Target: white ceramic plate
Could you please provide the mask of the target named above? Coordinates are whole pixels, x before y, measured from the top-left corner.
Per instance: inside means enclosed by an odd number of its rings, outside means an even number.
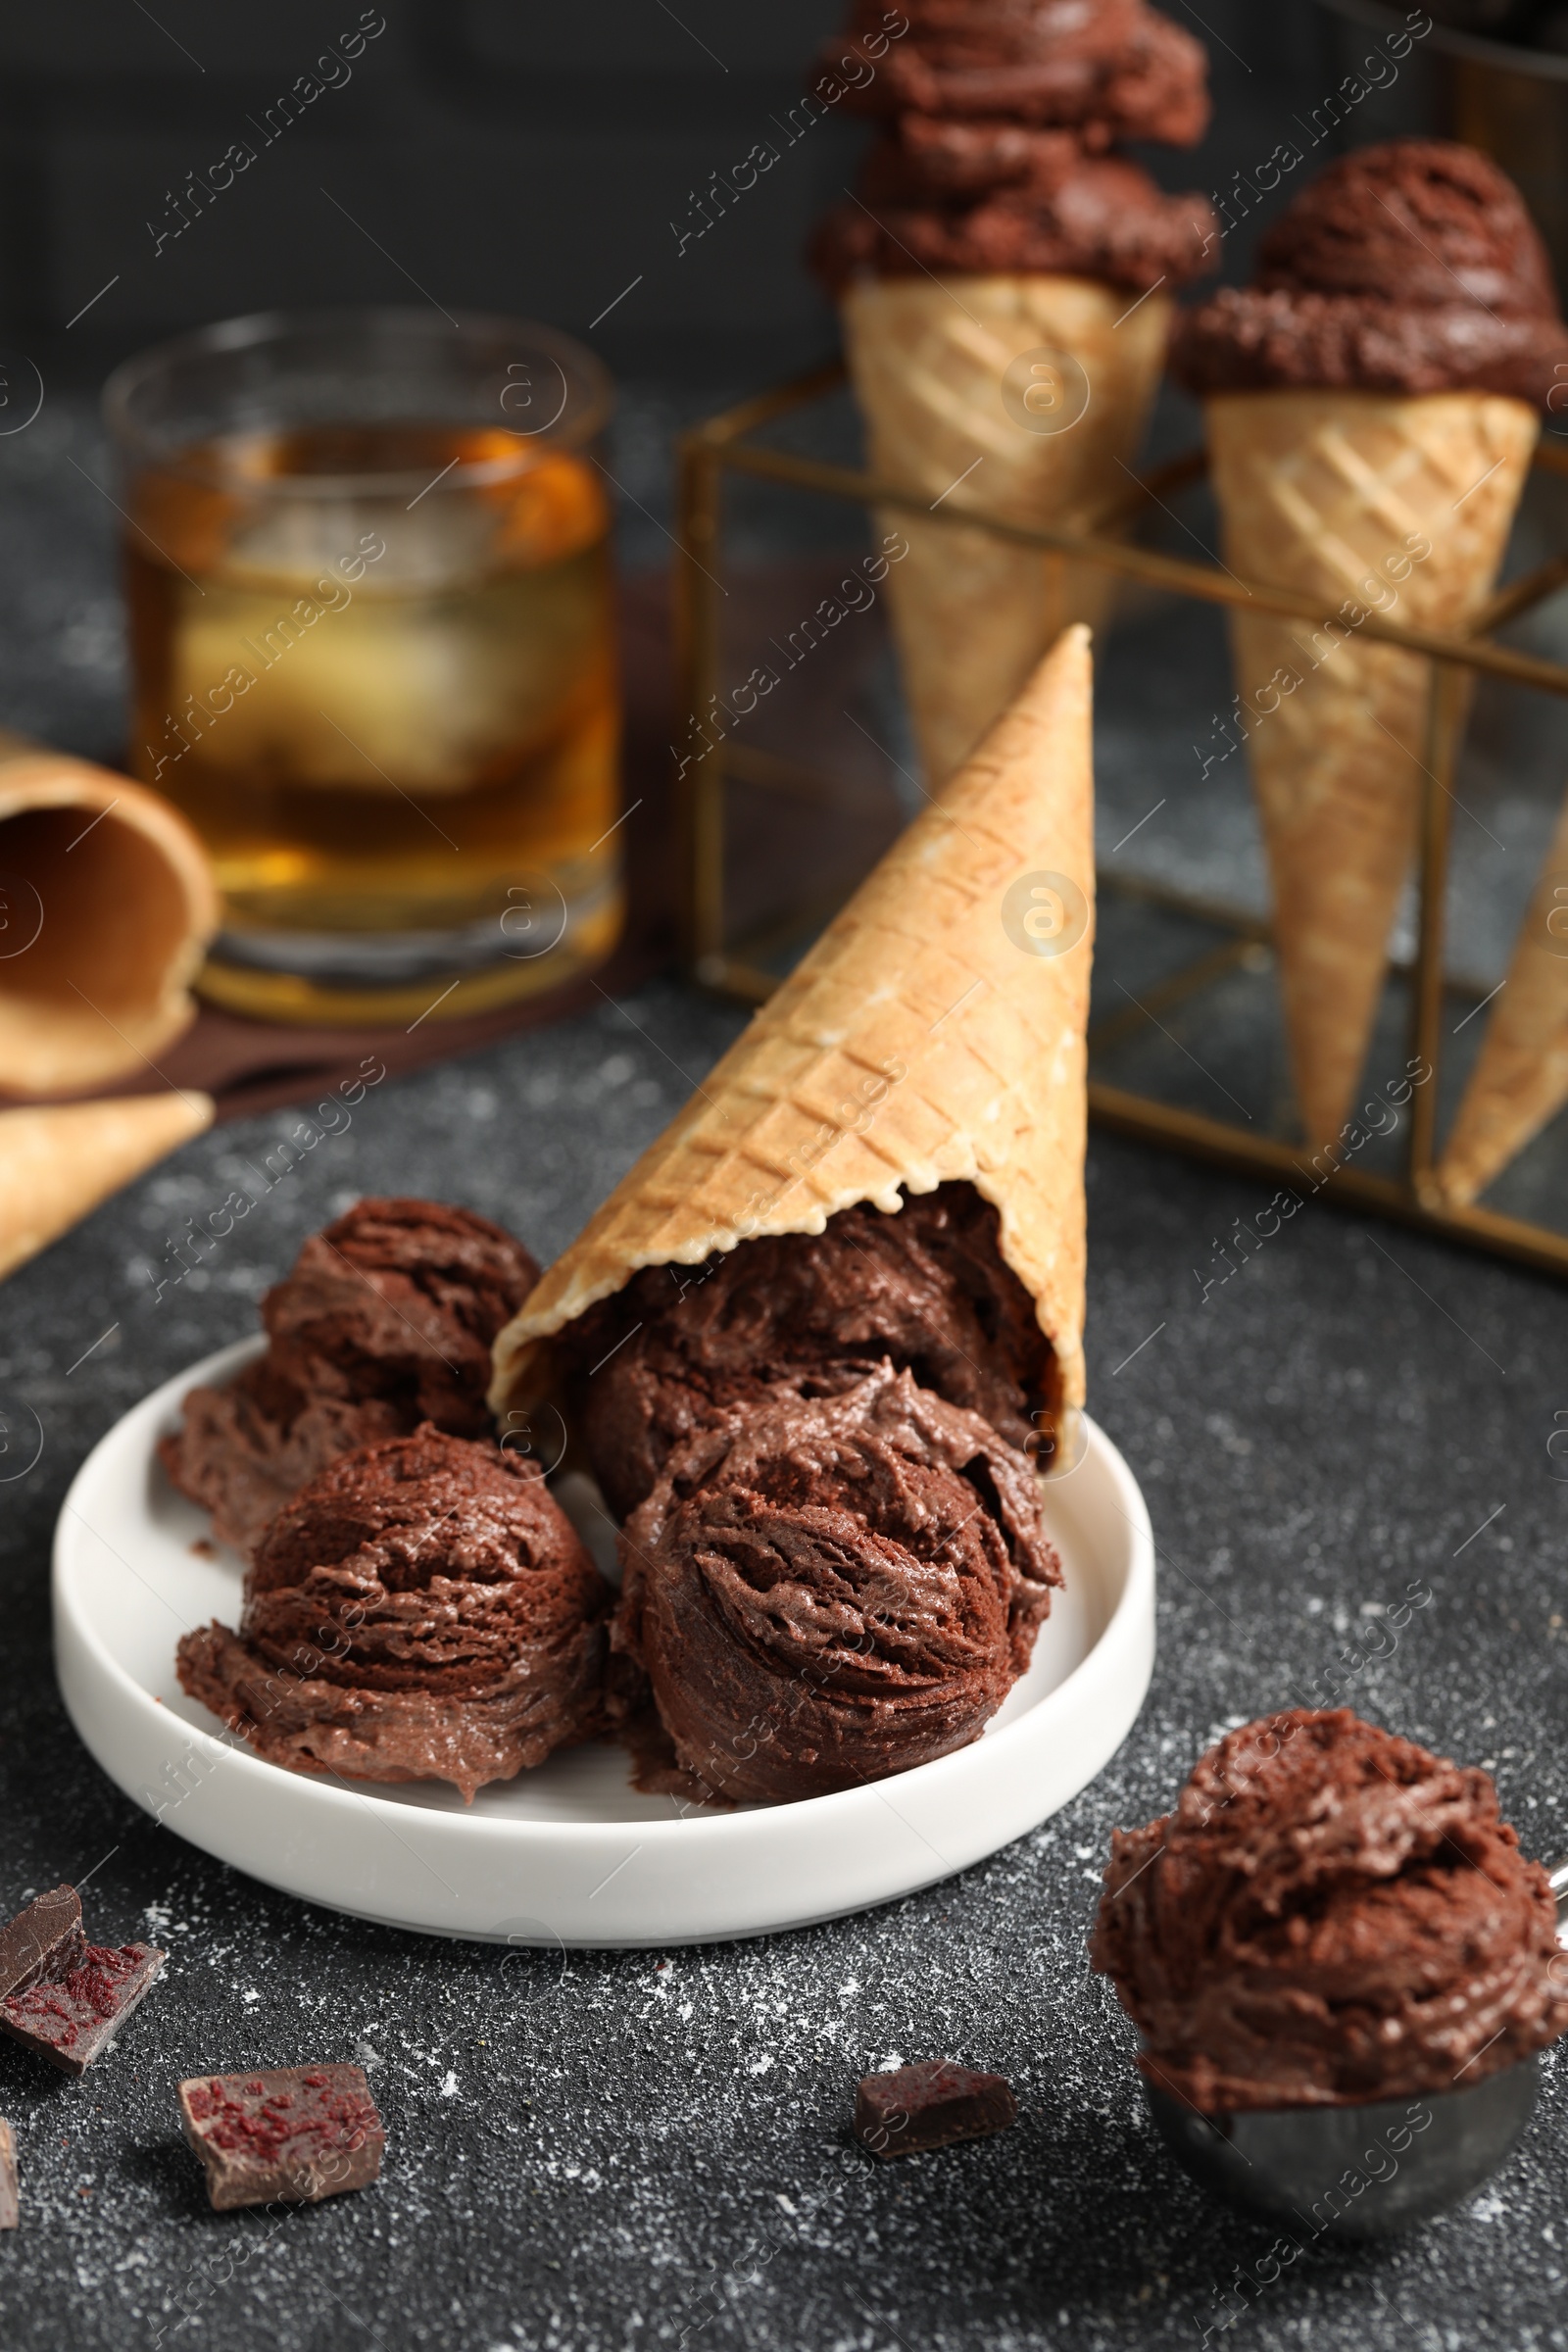
[[[959,1871],[1019,1837],[1072,1799],[1107,1763],[1137,1717],[1152,1672],[1155,1570],[1147,1505],[1121,1455],[1092,1421],[1080,1466],[1047,1488],[1047,1521],[1067,1576],[1026,1674],[977,1743],[880,1784],[794,1804],[677,1816],[671,1799],[638,1794],[619,1747],[594,1743],[480,1792],[470,1808],[438,1783],[374,1789],[297,1776],[254,1756],[177,1688],[172,1661],[178,1636],[214,1617],[238,1624],[242,1568],[232,1553],[206,1558],[192,1546],[208,1533],[205,1515],[172,1490],[155,1456],[191,1385],[229,1378],[261,1344],[250,1339],[202,1361],[141,1401],[99,1443],[73,1482],[56,1532],[54,1596],[57,1674],[71,1718],[92,1755],[122,1789],[195,1845],[294,1895],[399,1928],[521,1944],[661,1947],[783,1930],[882,1903]]]

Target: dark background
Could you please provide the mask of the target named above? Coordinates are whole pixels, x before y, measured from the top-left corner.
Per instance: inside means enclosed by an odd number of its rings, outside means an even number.
[[[609,457],[620,492],[620,555],[627,571],[664,572],[671,557],[673,441],[680,428],[831,353],[836,322],[801,259],[810,225],[852,175],[868,131],[845,119],[816,122],[728,216],[679,253],[671,222],[690,222],[693,192],[739,162],[804,95],[807,61],[846,14],[839,0],[401,0],[366,11],[363,0],[73,0],[45,8],[5,0],[0,7],[0,514],[10,562],[0,565],[0,723],[117,766],[124,760],[125,674],[113,461],[99,426],[97,393],[111,367],[153,341],[265,307],[437,302],[538,318],[585,338],[619,379]],[[1327,99],[1379,35],[1306,0],[1169,0],[1168,11],[1207,43],[1215,112],[1199,150],[1150,149],[1143,158],[1165,185],[1226,193]],[[1311,153],[1452,119],[1446,67],[1427,40],[1401,65],[1395,88],[1368,100]],[[326,90],[268,146],[256,123],[363,16],[386,18],[342,86]],[[243,138],[257,161],[156,251],[179,193]],[[1245,277],[1260,226],[1290,198],[1291,180],[1243,215],[1218,253],[1222,275]],[[821,526],[822,509],[774,499],[750,553],[769,556]],[[1193,405],[1167,385],[1153,420],[1155,458],[1200,438]],[[36,421],[16,429],[37,369],[45,389]]]
[[[812,127],[728,218],[678,258],[669,220],[688,219],[691,192],[740,160],[801,95],[806,60],[842,19],[840,0],[384,0],[385,31],[368,45],[346,85],[328,90],[266,149],[251,124],[361,16],[361,0],[87,0],[31,8],[11,2],[0,15],[0,329],[79,382],[146,341],[197,323],[278,305],[419,301],[522,313],[581,333],[640,275],[593,339],[611,364],[638,375],[766,379],[830,346],[832,318],[798,258],[809,223],[847,178],[864,132],[833,120]],[[1292,121],[1327,95],[1371,37],[1301,0],[1207,0],[1200,14],[1174,0],[1169,12],[1208,42],[1216,124],[1196,154],[1153,153],[1147,159],[1166,184],[1218,189],[1268,156]],[[260,148],[256,163],[155,258],[153,234],[192,170],[202,175],[236,138]],[[1430,67],[1417,49],[1392,101],[1401,120],[1431,112]],[[1346,133],[1359,141],[1389,122],[1390,99],[1358,109]],[[1243,271],[1251,235],[1231,239],[1225,274]]]

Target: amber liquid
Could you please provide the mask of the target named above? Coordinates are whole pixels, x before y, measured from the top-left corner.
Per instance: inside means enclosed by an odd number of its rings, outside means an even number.
[[[576,456],[523,447],[509,433],[444,427],[365,425],[251,435],[184,456],[181,472],[146,472],[132,485],[126,558],[135,694],[134,769],[189,817],[212,855],[224,902],[223,928],[203,980],[204,992],[242,1010],[305,1019],[400,1018],[425,1008],[450,982],[435,1017],[475,1010],[553,983],[608,955],[618,929],[618,710],[607,504],[595,467]],[[289,492],[290,477],[316,477],[316,495]],[[451,486],[454,464],[487,468]]]

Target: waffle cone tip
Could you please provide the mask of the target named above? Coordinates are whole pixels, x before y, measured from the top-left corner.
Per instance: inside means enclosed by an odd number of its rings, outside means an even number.
[[[108,1199],[211,1124],[215,1105],[205,1094],[178,1093],[0,1111],[0,1280],[59,1238]]]

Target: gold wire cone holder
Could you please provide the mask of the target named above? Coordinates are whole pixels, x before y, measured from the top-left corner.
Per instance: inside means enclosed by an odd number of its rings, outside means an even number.
[[[1358,633],[1430,660],[1417,872],[1417,932],[1414,958],[1389,967],[1408,984],[1408,1056],[1433,1074],[1409,1094],[1402,1171],[1391,1176],[1348,1164],[1308,1165],[1308,1148],[1095,1078],[1088,1085],[1090,1118],[1106,1129],[1405,1224],[1561,1275],[1568,1275],[1568,1233],[1481,1206],[1445,1201],[1437,1180],[1437,1114],[1444,1060],[1445,921],[1453,787],[1475,681],[1487,676],[1568,699],[1568,666],[1495,641],[1493,633],[1568,583],[1568,554],[1553,557],[1492,596],[1464,636],[1406,627],[1370,612]],[[744,477],[859,506],[985,531],[1012,545],[1056,556],[1176,597],[1324,624],[1322,598],[1269,585],[1102,533],[1084,536],[1009,523],[951,495],[938,506],[860,471],[760,443],[752,437],[828,396],[846,381],[836,363],[735,406],[685,434],[679,444],[679,550],[676,561],[677,660],[684,708],[695,718],[721,704],[725,477]],[[754,1005],[771,994],[782,975],[765,967],[758,940],[735,939],[726,901],[726,792],[731,783],[791,796],[819,808],[831,788],[817,772],[727,734],[692,755],[677,781],[685,883],[684,937],[690,970],[701,985]],[[1269,921],[1162,885],[1107,873],[1102,865],[1099,888],[1109,896],[1140,898],[1230,935],[1224,942],[1144,990],[1141,999],[1090,1029],[1091,1055],[1201,994],[1271,945]],[[1208,473],[1207,452],[1194,450],[1130,484],[1126,500],[1102,524],[1116,530]],[[1568,478],[1568,451],[1543,441],[1534,460],[1538,469]]]

